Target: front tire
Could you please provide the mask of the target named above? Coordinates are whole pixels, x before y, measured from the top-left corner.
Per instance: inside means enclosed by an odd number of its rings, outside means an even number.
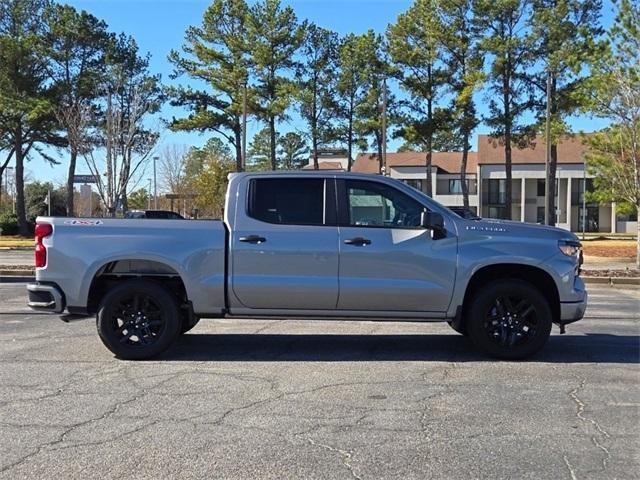
[[[106,347],[120,359],[133,360],[147,359],[155,356],[166,350],[178,336],[182,325],[179,309],[175,296],[162,286],[150,281],[137,279],[125,281],[109,290],[100,303],[97,315],[97,327],[100,338]]]
[[[543,347],[550,335],[552,324],[552,313],[549,303],[539,290],[525,281],[512,279],[495,281],[477,291],[466,310],[467,314],[466,328],[470,339],[482,352],[491,356],[504,359],[522,359],[533,355]]]

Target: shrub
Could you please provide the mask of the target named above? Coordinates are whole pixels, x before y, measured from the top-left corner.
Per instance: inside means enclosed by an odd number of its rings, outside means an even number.
[[[9,213],[0,215],[0,231],[2,235],[18,235],[18,228],[17,215],[12,213]]]

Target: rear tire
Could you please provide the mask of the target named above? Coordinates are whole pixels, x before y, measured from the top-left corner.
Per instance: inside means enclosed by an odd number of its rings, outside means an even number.
[[[150,281],[137,279],[125,281],[109,290],[100,303],[97,315],[97,328],[100,338],[106,347],[119,358],[129,360],[147,359],[155,356],[166,350],[178,336],[182,324],[177,301],[174,295],[162,286]]]
[[[525,281],[511,279],[495,281],[477,291],[465,311],[467,312],[465,325],[470,339],[482,352],[491,356],[504,359],[523,359],[536,353],[543,347],[549,337],[552,325],[552,313],[549,303],[539,290]]]

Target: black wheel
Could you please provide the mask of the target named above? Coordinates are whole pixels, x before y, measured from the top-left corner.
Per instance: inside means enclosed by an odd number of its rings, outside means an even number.
[[[185,315],[182,320],[180,334],[182,334],[186,333],[192,329],[199,323],[200,319],[201,318],[191,315]]]
[[[97,325],[98,333],[105,346],[119,358],[132,360],[149,358],[159,354],[168,348],[180,332],[181,320],[176,299],[168,290],[158,284],[144,280],[129,280],[110,289],[100,303],[97,315]]]
[[[527,282],[516,280],[502,280],[491,283],[477,292],[466,310],[467,314],[466,325],[469,336],[475,345],[486,354],[503,359],[519,359],[527,357],[539,351],[545,344],[550,334],[552,325],[552,313],[548,301],[537,289]]]
[[[455,331],[460,334],[464,336],[468,336],[468,333],[466,328],[464,324],[459,324],[461,325],[457,326],[452,322],[454,321],[447,321],[448,325]]]

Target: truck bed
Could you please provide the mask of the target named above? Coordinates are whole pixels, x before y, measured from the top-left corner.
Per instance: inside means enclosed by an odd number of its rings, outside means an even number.
[[[86,308],[88,295],[93,282],[99,276],[176,275],[180,277],[196,312],[203,314],[220,314],[225,308],[225,248],[227,233],[223,221],[193,220],[151,220],[38,217],[38,223],[50,223],[53,227],[53,234],[45,238],[43,242],[47,249],[46,267],[36,269],[36,280],[59,285],[64,293],[62,308],[72,311]]]

